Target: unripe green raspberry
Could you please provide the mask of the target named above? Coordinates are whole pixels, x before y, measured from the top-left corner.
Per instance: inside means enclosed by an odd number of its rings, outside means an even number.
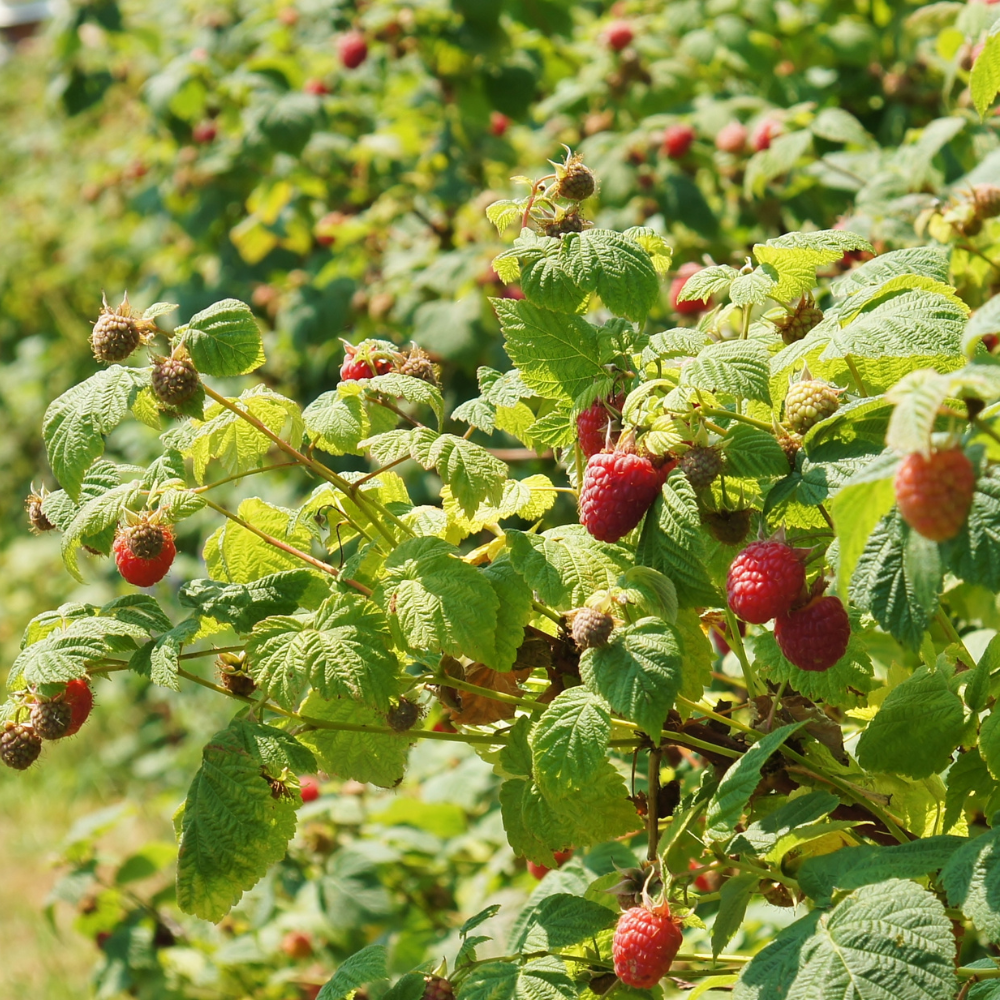
[[[791,469],[795,468],[797,453],[801,450],[803,442],[803,435],[793,432],[786,432],[782,429],[783,433],[779,435],[778,442],[784,453]]]
[[[790,388],[785,400],[785,422],[796,433],[804,435],[812,426],[835,413],[839,406],[839,389],[821,380],[807,379],[793,384]]]
[[[810,296],[802,296],[794,311],[777,321],[776,326],[785,344],[789,345],[803,339],[823,318],[823,312],[816,304],[814,299]]]
[[[720,452],[717,448],[702,446],[695,446],[688,450],[678,462],[678,468],[684,473],[688,480],[695,489],[702,489],[708,487],[718,476],[722,467],[722,457]]]

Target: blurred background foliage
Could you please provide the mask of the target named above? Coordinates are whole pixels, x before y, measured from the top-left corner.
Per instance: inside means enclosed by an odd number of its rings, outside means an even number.
[[[86,340],[102,299],[180,303],[179,320],[225,296],[250,302],[266,334],[265,382],[305,404],[336,385],[345,340],[373,337],[422,345],[443,365],[451,405],[474,395],[477,365],[506,366],[488,297],[519,294],[499,281],[489,262],[504,245],[483,214],[490,201],[520,194],[512,174],[542,175],[567,146],[582,153],[601,183],[586,212],[599,226],[653,226],[676,248],[674,265],[708,259],[740,265],[752,244],[790,230],[847,226],[887,249],[935,239],[952,246],[954,279],[973,306],[994,290],[1000,222],[971,233],[949,215],[973,181],[1000,182],[997,124],[972,112],[966,84],[976,46],[1000,9],[985,3],[919,3],[878,0],[304,0],[294,4],[256,0],[72,0],[38,25],[6,28],[0,87],[0,675],[32,613],[70,599],[103,603],[121,584],[93,560],[82,588],[62,571],[55,541],[28,538],[21,503],[32,481],[50,486],[39,430],[45,407],[55,396],[96,369]],[[30,775],[0,774],[1,940],[0,984],[25,996],[84,997],[91,964],[100,997],[307,997],[342,956],[391,928],[400,967],[457,949],[456,914],[521,897],[535,884],[505,846],[486,765],[449,747],[421,747],[401,793],[355,788],[304,807],[299,837],[288,860],[218,929],[181,917],[170,907],[171,818],[206,737],[225,720],[226,706],[187,691],[183,698],[125,677],[97,688],[100,709],[72,753],[53,752]],[[148,462],[152,432],[133,424],[114,433],[108,450],[127,461]],[[39,910],[55,878],[41,863],[57,846],[64,866],[51,926],[78,926],[58,940]],[[205,521],[190,519],[176,578],[195,575]],[[664,129],[679,122],[695,129],[691,150],[674,159],[664,145]],[[343,40],[355,31],[365,39],[366,57],[355,69],[344,65]],[[770,906],[750,924],[762,941],[790,912]],[[281,945],[289,929],[310,933],[310,954],[293,957]],[[667,284],[651,322],[659,329],[675,325]],[[634,36],[622,49],[609,44],[609,27],[624,18]],[[611,857],[584,858],[591,871],[610,871]]]

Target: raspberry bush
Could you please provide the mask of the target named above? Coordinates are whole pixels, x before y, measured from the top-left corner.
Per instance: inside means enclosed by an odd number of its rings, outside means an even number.
[[[95,322],[74,347],[100,369],[54,399],[41,426],[49,468],[36,468],[25,530],[58,531],[68,575],[90,583],[112,553],[124,578],[147,592],[68,602],[29,621],[9,675],[0,751],[12,783],[73,759],[74,734],[103,715],[102,695],[126,687],[181,704],[195,687],[229,716],[223,728],[188,726],[205,747],[175,821],[177,845],[151,844],[102,874],[94,830],[71,841],[58,894],[101,948],[100,994],[345,999],[357,989],[398,1000],[624,995],[653,987],[674,996],[987,999],[997,991],[999,752],[993,717],[998,682],[997,369],[995,130],[965,106],[988,105],[1000,58],[986,3],[913,11],[871,4],[872,26],[845,5],[826,41],[850,69],[838,109],[819,105],[825,57],[774,5],[747,5],[746,20],[687,4],[586,22],[587,38],[519,19],[554,16],[559,5],[508,5],[502,22],[458,2],[382,23],[337,4],[334,35],[316,29],[316,12],[282,7],[266,30],[229,33],[222,13],[207,28],[221,42],[154,76],[147,98],[185,153],[155,185],[161,213],[192,229],[183,255],[214,246],[198,229],[218,192],[230,257],[200,261],[180,306],[99,308],[99,285],[75,289]],[[395,72],[424,80],[427,99],[388,121],[362,88],[401,86]],[[730,73],[787,54],[768,97],[729,97]],[[515,95],[536,70],[559,129],[531,132]],[[385,142],[436,116],[452,131],[433,151]],[[66,44],[67,80],[97,82],[104,69]],[[440,150],[462,147],[471,161],[420,192],[414,179],[444,170]],[[922,74],[872,64],[911,45]],[[553,164],[508,184],[516,159]],[[177,865],[174,886],[130,888]],[[718,99],[685,88],[696,64]],[[575,58],[581,90],[554,83]],[[238,45],[252,47],[254,73],[232,63]],[[291,41],[314,29],[325,54]],[[876,76],[887,111],[866,104]],[[522,907],[507,888],[533,889]]]

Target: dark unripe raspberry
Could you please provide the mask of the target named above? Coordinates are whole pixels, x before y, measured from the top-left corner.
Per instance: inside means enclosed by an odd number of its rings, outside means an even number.
[[[163,578],[169,569],[176,554],[172,530],[141,521],[138,525],[118,530],[113,547],[116,563],[121,574],[128,582],[141,587],[149,587]],[[158,552],[155,556],[147,557],[137,554],[133,547],[137,538],[140,552]]]
[[[729,568],[727,579],[727,596],[730,609],[740,618],[752,624],[762,624],[786,612],[801,595],[805,584],[804,552],[777,541],[759,541],[750,544],[736,556]]]
[[[839,598],[834,595],[814,599],[803,608],[777,616],[774,630],[777,643],[783,654],[792,664],[806,671],[824,671],[835,665],[846,652],[850,637],[850,622],[847,612]]]
[[[684,158],[689,151],[695,137],[694,129],[689,125],[676,123],[668,126],[664,131],[662,142],[662,148],[664,153],[668,158],[678,160]]]
[[[740,544],[747,536],[750,530],[753,511],[749,509],[736,510],[704,511],[702,515],[702,521],[714,538],[722,543],[732,545]]]
[[[596,454],[588,460],[580,495],[580,521],[593,537],[606,542],[616,542],[635,528],[658,496],[666,475],[665,471],[654,467],[648,457],[622,451]]]
[[[605,401],[598,400],[577,416],[578,441],[585,457],[589,458],[605,449],[614,447],[620,436],[620,430],[615,429],[615,420],[606,403],[619,412],[624,404],[625,394],[619,394],[612,399]]]
[[[440,385],[439,371],[438,366],[434,364],[429,354],[418,346],[414,345],[410,350],[399,369],[401,374],[420,379],[436,386]]]
[[[777,439],[779,444],[783,451],[791,469],[795,470],[796,462],[796,456],[801,449],[803,444],[803,435],[793,432],[788,432],[782,427],[782,432]]]
[[[131,552],[137,559],[147,560],[156,559],[162,552],[166,537],[166,531],[157,525],[146,522],[142,522],[122,532],[126,535],[128,545]]]
[[[401,697],[398,703],[390,708],[387,714],[387,721],[390,727],[397,732],[403,732],[411,729],[419,717],[420,712],[418,706],[404,697]]]
[[[228,653],[221,653],[216,662],[222,686],[231,693],[241,697],[249,697],[256,689],[256,684],[253,678],[247,670],[245,653],[236,654]]]
[[[981,219],[993,218],[1000,215],[1000,185],[989,183],[983,183],[972,186],[972,190],[977,216]]]
[[[55,526],[49,520],[43,510],[43,503],[44,497],[32,491],[25,500],[24,506],[28,516],[29,526],[32,533],[38,534],[54,530]]]
[[[794,310],[776,322],[776,326],[784,343],[789,345],[803,339],[823,318],[823,312],[816,304],[812,297],[803,295]]]
[[[353,69],[358,67],[366,60],[368,53],[367,41],[360,31],[351,31],[341,36],[338,42],[338,51],[342,65],[348,69]]]
[[[614,619],[609,615],[595,609],[585,607],[574,612],[571,628],[571,633],[574,641],[580,650],[606,646],[614,628]]]
[[[596,180],[594,174],[586,167],[578,153],[569,157],[564,165],[557,169],[558,181],[555,193],[558,197],[578,202],[586,199],[593,195],[596,189]]]
[[[905,456],[895,476],[895,496],[900,513],[906,523],[921,535],[935,542],[946,541],[958,535],[966,521],[972,502],[976,478],[974,466],[960,448],[932,452],[926,459],[920,452]]]
[[[452,985],[446,978],[430,975],[432,976],[425,976],[425,987],[422,1000],[453,1000],[454,994],[454,990]]]
[[[679,268],[676,277],[672,280],[669,292],[669,301],[672,308],[677,312],[683,315],[702,312],[710,308],[710,301],[705,299],[685,300],[679,300],[680,293],[690,278],[704,268],[695,262],[687,262]]]
[[[31,724],[36,734],[43,740],[56,740],[66,736],[72,720],[72,706],[64,701],[40,701],[32,705],[30,716]]]
[[[736,154],[744,151],[747,141],[748,135],[746,127],[738,121],[732,121],[726,125],[717,133],[715,141],[716,148],[721,151]]]
[[[30,727],[8,721],[0,738],[0,759],[6,766],[18,770],[25,770],[37,759],[41,751],[42,742],[38,735]]]
[[[151,377],[152,390],[158,399],[169,406],[178,406],[189,400],[197,391],[200,384],[199,374],[191,359],[185,353],[161,359],[153,365]]]
[[[560,238],[569,233],[580,233],[590,224],[580,215],[578,206],[574,206],[570,211],[564,213],[556,218],[543,222],[542,229],[545,236]]]
[[[131,356],[142,342],[142,333],[138,323],[133,317],[110,311],[104,311],[94,325],[90,340],[91,347],[95,358],[104,363],[114,363],[122,361]]]
[[[701,446],[695,446],[688,450],[681,458],[678,463],[678,467],[685,475],[692,486],[696,489],[702,489],[708,487],[718,476],[722,468],[722,455],[717,448]]]
[[[785,399],[785,421],[794,432],[804,435],[812,426],[835,413],[839,406],[839,389],[821,380],[808,379],[796,382],[790,387]]]
[[[612,946],[615,973],[625,985],[641,989],[649,989],[657,985],[669,970],[682,942],[682,933],[679,925],[671,915],[668,907],[664,904],[653,909],[637,906],[626,910],[619,918],[615,931]]]

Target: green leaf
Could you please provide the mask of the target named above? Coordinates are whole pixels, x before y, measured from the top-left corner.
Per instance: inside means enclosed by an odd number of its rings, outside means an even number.
[[[636,553],[636,563],[658,570],[673,581],[681,607],[718,606],[719,596],[708,576],[705,565],[704,538],[695,491],[682,472],[675,470],[668,479],[644,523]]]
[[[113,365],[69,389],[50,404],[46,411],[43,422],[43,436],[50,466],[60,484],[73,500],[79,500],[85,474],[93,462],[104,453],[104,437],[120,423],[138,390],[148,382],[148,371]]]
[[[881,626],[910,648],[918,648],[936,605],[936,595],[933,605],[920,603],[918,584],[913,575],[913,560],[906,560],[906,547],[911,531],[896,511],[881,519],[872,532],[858,562],[851,581],[851,598],[859,608],[870,611]]]
[[[472,518],[483,501],[498,505],[503,495],[503,486],[508,474],[507,465],[482,446],[455,435],[443,434],[434,440],[425,456],[421,455],[418,460],[426,468],[435,468],[467,516]]]
[[[214,922],[220,920],[245,892],[265,874],[270,866],[283,858],[296,826],[296,799],[274,796],[263,771],[267,762],[261,755],[257,740],[271,728],[243,720],[234,720],[228,728],[217,733],[203,750],[202,763],[190,787],[182,813],[177,874],[177,903],[184,911]],[[286,741],[288,735],[275,730]]]
[[[946,779],[947,783],[944,815],[941,828],[946,832],[952,829],[962,817],[972,795],[972,803],[985,812],[990,810],[989,800],[997,790],[997,784],[992,778],[980,753],[974,749],[959,755],[953,765],[949,768]]]
[[[861,887],[829,911],[815,911],[781,931],[776,939],[761,951],[743,971],[732,1000],[888,1000],[943,1000],[954,995],[958,985],[953,971],[955,947],[951,924],[940,902],[926,890],[909,881],[891,879],[878,885]]]
[[[684,301],[707,300],[714,294],[728,291],[730,287],[739,276],[740,272],[729,265],[713,265],[702,269],[696,272],[687,279],[677,297],[677,301]]]
[[[315,753],[323,770],[344,779],[370,783],[389,788],[397,785],[405,772],[410,742],[406,735],[392,732],[365,732],[364,727],[386,728],[384,717],[361,704],[347,699],[326,700],[313,691],[299,709],[302,716],[344,726],[344,730],[318,728],[301,733],[298,739]]]
[[[610,712],[602,700],[582,686],[561,692],[547,707],[532,729],[530,740],[532,755],[532,768],[536,784],[547,798],[560,798],[572,795],[587,784],[597,773],[606,757],[611,728]]]
[[[760,882],[759,876],[751,874],[742,874],[725,880],[721,888],[718,914],[713,924],[711,938],[713,955],[718,956],[735,935],[744,921],[747,907]]]
[[[152,643],[150,649],[150,680],[156,685],[179,691],[180,687],[178,672],[179,666],[179,657],[185,644],[193,641],[198,634],[201,626],[200,620],[197,616],[186,620],[156,638]]]
[[[741,423],[733,423],[727,430],[725,441],[725,474],[736,478],[757,479],[773,479],[788,475],[788,461],[783,450],[772,433]]]
[[[373,377],[368,383],[368,389],[393,397],[401,398],[411,403],[426,405],[433,411],[440,427],[444,419],[444,404],[441,391],[438,387],[422,379],[396,372]]]
[[[845,847],[830,854],[808,857],[798,871],[797,878],[803,891],[821,906],[830,905],[835,890],[853,890],[868,885],[879,883],[891,878],[916,879],[941,869],[965,841],[961,838],[952,836],[933,836],[903,844],[884,846],[865,844],[854,847]]]
[[[255,625],[245,645],[251,672],[258,686],[281,705],[291,708],[296,704],[306,681],[327,700],[344,696],[383,713],[388,710],[390,696],[396,694],[398,667],[384,613],[372,601],[346,594],[337,594],[326,600],[313,615],[269,617]]]
[[[185,327],[179,328],[174,335],[181,335],[196,367],[201,374],[222,377],[231,377],[249,373],[260,367],[265,361],[260,330],[249,306],[235,299],[225,299],[196,314]]]
[[[127,594],[112,600],[101,607],[98,616],[113,617],[125,623],[138,626],[150,632],[161,632],[171,629],[171,622],[153,597],[143,594]]]
[[[972,840],[955,852],[941,874],[941,883],[947,894],[949,904],[960,909],[988,941],[996,941],[1000,936],[1000,830],[995,829]]]
[[[840,803],[839,798],[831,793],[819,791],[791,798],[780,808],[753,823],[743,832],[737,835],[728,846],[729,853],[748,853],[760,856],[768,854],[782,838],[797,829],[810,825],[834,810]]]
[[[902,774],[914,778],[924,778],[941,771],[948,765],[952,753],[961,741],[965,723],[962,701],[949,687],[948,679],[943,671],[920,666],[913,674],[890,692],[875,716],[861,735],[857,745],[857,760],[865,770]]]
[[[531,589],[513,567],[507,558],[501,557],[482,569],[482,573],[490,584],[498,598],[497,627],[494,636],[494,650],[490,656],[482,661],[487,666],[499,671],[507,671],[513,668],[520,647],[524,639],[524,628],[530,621],[533,613]]]
[[[457,1000],[575,1000],[578,990],[559,960],[552,958],[533,960],[522,966],[509,962],[491,962],[475,967],[462,982],[457,995]]]
[[[949,570],[961,579],[993,591],[1000,590],[1000,478],[994,470],[990,469],[978,478],[968,518],[957,536],[941,545],[942,560]]]
[[[808,233],[790,233],[754,246],[753,253],[758,263],[771,265],[780,277],[779,283],[771,294],[780,301],[789,302],[810,291],[816,282],[816,269],[820,266],[838,261],[844,253],[853,250],[873,251],[871,245],[865,240],[853,233],[837,230],[825,230]]]
[[[790,172],[809,151],[812,145],[812,135],[810,131],[800,130],[777,136],[767,149],[757,152],[747,162],[744,179],[744,190],[748,198],[759,198],[763,196],[769,182]],[[782,295],[776,296],[784,300],[799,293],[794,291],[791,296]]]
[[[770,404],[770,356],[764,344],[755,340],[718,341],[703,348],[695,360],[683,367],[681,384],[705,389],[717,394],[724,393],[739,399],[751,399]]]
[[[979,751],[991,774],[994,779],[1000,779],[1000,712],[993,708],[981,724],[979,743]]]
[[[985,118],[986,113],[1000,90],[1000,35],[995,24],[987,36],[983,50],[979,54],[973,65],[969,83],[974,105],[981,118]]]
[[[329,585],[316,572],[305,569],[297,569],[267,575],[247,584],[224,584],[205,579],[193,580],[182,586],[178,596],[181,605],[196,609],[199,613],[231,626],[239,633],[248,633],[256,623],[271,616],[291,614],[300,607],[315,608],[329,595]]]
[[[83,503],[70,523],[64,530],[61,542],[61,550],[64,563],[73,577],[82,582],[78,567],[78,547],[83,543],[83,539],[99,536],[108,529],[114,529],[125,509],[135,504],[141,493],[141,485],[138,479],[113,488]]]
[[[307,434],[315,446],[332,455],[360,454],[359,442],[368,437],[370,430],[370,422],[364,402],[360,395],[342,395],[337,389],[322,394],[306,407],[302,414]]]
[[[342,962],[333,976],[322,988],[317,996],[316,1000],[342,1000],[364,984],[388,979],[387,954],[385,946],[376,944],[367,946]]]
[[[831,290],[836,299],[844,299],[862,292],[868,293],[872,287],[880,286],[896,277],[907,274],[922,275],[943,283],[949,279],[950,248],[932,246],[907,248],[888,252],[848,271],[832,284]]]
[[[385,608],[393,635],[399,644],[423,652],[437,651],[485,662],[494,654],[499,601],[487,577],[474,567],[463,561],[457,549],[438,538],[425,537],[406,540],[396,548],[385,563],[385,576],[375,594],[375,600]]]
[[[830,504],[830,510],[839,542],[838,589],[843,595],[848,592],[850,581],[875,526],[892,507],[895,502],[895,496],[892,477],[893,469],[888,467],[884,478],[872,479],[866,470],[854,477],[837,492]]]
[[[494,299],[493,303],[505,337],[505,350],[520,372],[525,383],[539,394],[548,398],[572,401],[598,379],[606,378],[605,365],[616,353],[612,344],[600,342],[597,328],[580,317],[572,317],[542,309],[525,301]]]
[[[875,142],[858,119],[848,111],[835,107],[829,107],[821,109],[809,126],[814,135],[832,142],[869,147],[875,145]]]
[[[759,740],[738,760],[733,763],[726,772],[709,804],[706,816],[706,836],[715,841],[728,839],[741,817],[750,798],[760,781],[761,768],[786,739],[805,725],[800,722],[780,727]]]
[[[512,566],[538,594],[541,600],[556,609],[579,607],[596,591],[613,587],[620,575],[628,569],[632,561],[630,550],[621,543],[608,544],[597,541],[580,525],[566,525],[545,531],[539,535],[508,529],[505,533]]]
[[[661,731],[668,712],[672,708],[682,682],[682,653],[680,641],[675,630],[661,619],[644,618],[617,631],[610,645],[586,650],[580,660],[580,674],[586,686],[606,700],[612,709],[639,725],[646,733],[656,738]]]
[[[966,683],[964,693],[964,700],[970,711],[978,715],[986,707],[989,694],[991,674],[1000,666],[1000,635],[994,635],[980,657],[978,664],[965,675]]]
[[[519,946],[520,950],[528,952],[552,950],[572,946],[588,940],[614,922],[616,918],[614,912],[606,907],[576,895],[565,893],[556,893],[545,898],[533,911],[527,925],[523,941]]]
[[[236,583],[248,583],[287,570],[302,568],[302,559],[278,548],[241,525],[227,520],[224,525],[211,535],[205,544],[204,557],[210,574],[216,579]],[[298,522],[294,511],[272,505],[258,498],[253,497],[242,501],[236,511],[239,517],[269,535],[307,553],[311,547],[312,537],[308,527]]]

